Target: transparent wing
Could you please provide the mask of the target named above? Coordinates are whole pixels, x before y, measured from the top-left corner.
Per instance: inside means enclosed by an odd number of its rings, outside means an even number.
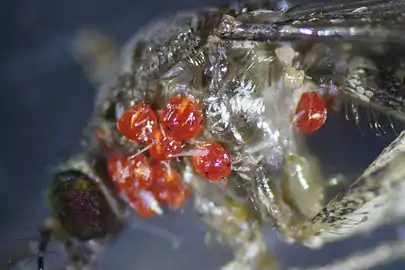
[[[403,26],[405,5],[402,0],[395,1],[359,1],[350,3],[342,1],[327,5],[323,4],[299,6],[293,8],[287,11],[283,14],[283,19],[274,22],[264,23],[260,22],[267,21],[260,17],[260,21],[256,19],[254,14],[240,18],[236,18],[226,15],[222,19],[216,31],[216,35],[223,39],[232,40],[248,40],[272,42],[297,41],[301,40],[305,38],[315,41],[337,41],[335,40],[355,42],[361,41],[380,42],[393,41],[402,43],[405,31]],[[271,12],[268,16],[275,16]]]

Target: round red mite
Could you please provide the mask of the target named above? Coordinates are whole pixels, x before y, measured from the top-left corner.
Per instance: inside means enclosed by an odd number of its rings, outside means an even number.
[[[299,101],[297,105],[295,113],[296,119],[294,123],[299,130],[303,133],[307,134],[312,133],[320,129],[325,122],[327,117],[327,111],[325,103],[321,97],[315,92],[304,92],[301,96]]]
[[[192,99],[182,95],[171,98],[163,109],[161,115],[161,122],[162,128],[167,135],[178,141],[188,141],[193,139],[197,137],[202,130],[204,118],[202,109],[199,104]]]
[[[197,172],[205,178],[210,181],[218,181],[223,179],[229,176],[231,172],[231,160],[227,152],[224,147],[219,144],[215,142],[204,142],[196,145],[196,148],[200,150],[207,150],[208,153],[204,155],[200,155],[192,156],[191,161],[194,168]]]
[[[117,126],[118,131],[122,134],[128,139],[136,142],[140,144],[150,144],[153,139],[153,134],[159,129],[157,115],[150,106],[145,103],[139,103],[124,111],[124,112],[118,121]]]
[[[141,193],[136,193],[134,192],[130,194],[127,194],[127,197],[130,203],[129,203],[132,209],[133,208],[141,217],[148,218],[155,216],[156,214],[149,202],[143,197],[142,198]],[[153,196],[149,191],[141,191],[148,195]]]
[[[107,162],[107,166],[110,177],[116,187],[117,187],[118,191],[124,194],[132,193],[136,190],[149,187],[152,183],[151,176],[151,166],[146,156],[142,154],[127,158],[123,155],[119,154],[114,155],[110,156]]]
[[[174,209],[178,209],[182,207],[186,201],[189,195],[189,189],[182,184],[180,175],[177,171],[172,168],[167,164],[162,163],[158,163],[152,166],[152,173],[153,185],[149,189],[155,196],[158,202],[166,204],[170,207]]]
[[[154,133],[153,138],[154,136],[154,141],[151,146],[152,147],[148,150],[152,158],[158,161],[170,159],[172,156],[181,153],[182,149],[182,144],[181,142],[174,139],[165,135],[162,131],[159,130]]]

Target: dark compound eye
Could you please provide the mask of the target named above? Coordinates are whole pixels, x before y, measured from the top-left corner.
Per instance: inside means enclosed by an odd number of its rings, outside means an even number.
[[[120,225],[119,221],[111,209],[109,204],[97,183],[92,178],[81,172],[72,170],[59,173],[55,175],[54,183],[50,186],[49,193],[49,199],[55,215],[59,220],[66,231],[69,235],[83,241],[104,237],[117,231]]]
[[[117,106],[116,102],[111,102],[106,109],[104,113],[104,116],[105,120],[113,122],[115,122],[117,121],[116,116],[116,106]]]

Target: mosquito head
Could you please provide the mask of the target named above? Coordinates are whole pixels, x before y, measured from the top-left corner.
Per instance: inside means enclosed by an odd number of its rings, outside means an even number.
[[[55,176],[53,184],[49,187],[49,196],[50,202],[56,217],[60,222],[64,230],[71,236],[83,241],[104,237],[117,230],[118,221],[115,215],[110,208],[109,204],[99,186],[94,179],[80,171],[74,170],[59,171]]]

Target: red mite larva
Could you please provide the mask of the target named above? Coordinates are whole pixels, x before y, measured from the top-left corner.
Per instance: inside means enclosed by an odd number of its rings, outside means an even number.
[[[381,111],[404,120],[404,19],[405,3],[399,0],[389,2],[368,0],[324,5],[286,6],[286,2],[272,3],[259,1],[179,14],[156,23],[137,34],[123,49],[118,71],[101,83],[93,118],[89,126],[91,136],[83,152],[58,167],[54,183],[49,190],[50,203],[55,215],[40,228],[41,238],[38,248],[38,269],[44,269],[44,252],[49,240],[68,240],[74,248],[67,249],[73,269],[92,267],[100,255],[93,242],[103,245],[106,238],[113,238],[122,232],[127,211],[135,211],[142,217],[149,218],[162,213],[164,203],[174,210],[181,208],[188,198],[192,198],[196,209],[208,226],[224,238],[234,252],[234,258],[221,269],[284,269],[268,248],[261,230],[268,225],[286,240],[313,248],[376,228],[385,223],[405,219],[400,198],[404,191],[404,132],[400,135],[346,191],[327,202],[327,189],[317,161],[304,144],[304,135],[319,131],[327,120],[330,101],[355,104]],[[405,247],[400,243],[388,243],[383,250],[376,248],[335,263],[326,269],[363,269],[362,262],[371,267],[405,256]],[[352,106],[353,117],[358,120],[357,107]],[[395,59],[388,59],[387,55],[395,55]],[[395,249],[391,255],[384,251]]]

